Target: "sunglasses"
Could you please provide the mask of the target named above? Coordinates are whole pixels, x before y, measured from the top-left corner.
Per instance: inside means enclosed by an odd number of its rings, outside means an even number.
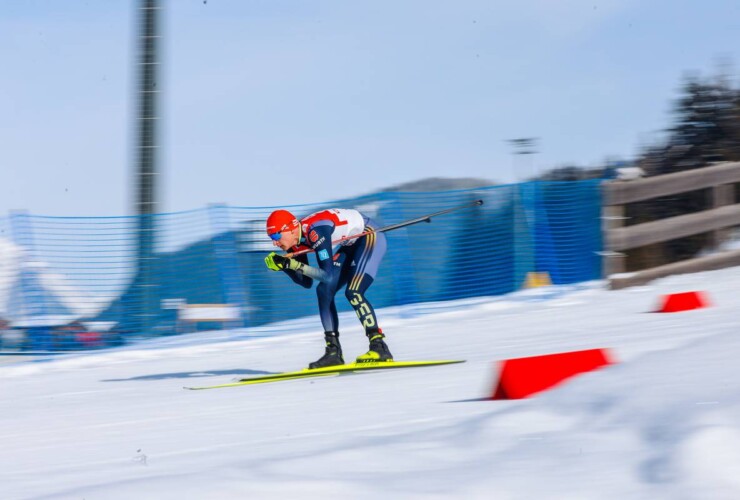
[[[278,241],[280,240],[282,236],[282,232],[277,232],[269,235],[270,238],[274,241]]]

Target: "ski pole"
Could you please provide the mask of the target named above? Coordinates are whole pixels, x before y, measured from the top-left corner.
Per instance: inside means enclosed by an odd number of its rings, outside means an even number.
[[[480,199],[462,205],[437,212],[399,223],[390,225],[377,229],[369,229],[357,234],[346,236],[332,241],[332,246],[350,240],[359,238],[373,232],[386,232],[422,222],[430,223],[432,218],[452,212],[474,206],[481,206],[484,201]],[[285,257],[290,258],[300,255],[314,252],[314,249],[305,249],[295,252],[286,254]]]

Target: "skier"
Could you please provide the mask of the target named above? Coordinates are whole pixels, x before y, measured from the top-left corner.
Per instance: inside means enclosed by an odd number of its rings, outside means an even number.
[[[299,221],[293,214],[285,210],[275,210],[266,221],[267,233],[275,246],[286,252],[295,252],[311,248],[315,253],[318,267],[309,266],[306,253],[290,258],[271,252],[265,259],[266,266],[273,271],[283,271],[296,283],[309,289],[315,280],[319,281],[316,290],[321,321],[325,332],[326,349],[323,357],[309,364],[310,369],[344,364],[339,337],[337,311],[334,297],[337,291],[346,286],[345,295],[355,311],[369,340],[369,351],[357,358],[357,363],[393,361],[392,355],[384,340],[385,336],[380,328],[372,305],[368,302],[365,293],[374,280],[387,247],[385,234],[374,232],[377,227],[373,221],[358,211],[351,209],[328,209],[311,214]],[[335,251],[331,241],[370,230],[369,234],[340,242]]]

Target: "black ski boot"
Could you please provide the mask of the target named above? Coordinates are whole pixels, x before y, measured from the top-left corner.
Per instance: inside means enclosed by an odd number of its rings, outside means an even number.
[[[318,360],[309,364],[309,369],[321,368],[339,365],[344,365],[342,354],[341,346],[338,339],[339,334],[334,332],[325,332],[325,337],[326,345],[325,354]]]
[[[356,362],[359,363],[387,362],[393,362],[393,357],[387,345],[383,340],[385,336],[379,328],[377,331],[366,332],[370,342],[370,348],[368,352],[357,357]]]

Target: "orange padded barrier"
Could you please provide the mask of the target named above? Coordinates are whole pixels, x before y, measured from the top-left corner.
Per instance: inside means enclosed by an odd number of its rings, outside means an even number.
[[[662,304],[660,308],[657,312],[678,312],[691,310],[708,307],[709,303],[704,292],[692,291],[690,292],[676,293],[663,296],[662,300]]]
[[[594,370],[613,363],[606,349],[592,349],[587,350],[553,354],[505,360],[500,363],[500,376],[491,398],[495,400],[508,399],[520,399],[548,389],[576,375]]]

